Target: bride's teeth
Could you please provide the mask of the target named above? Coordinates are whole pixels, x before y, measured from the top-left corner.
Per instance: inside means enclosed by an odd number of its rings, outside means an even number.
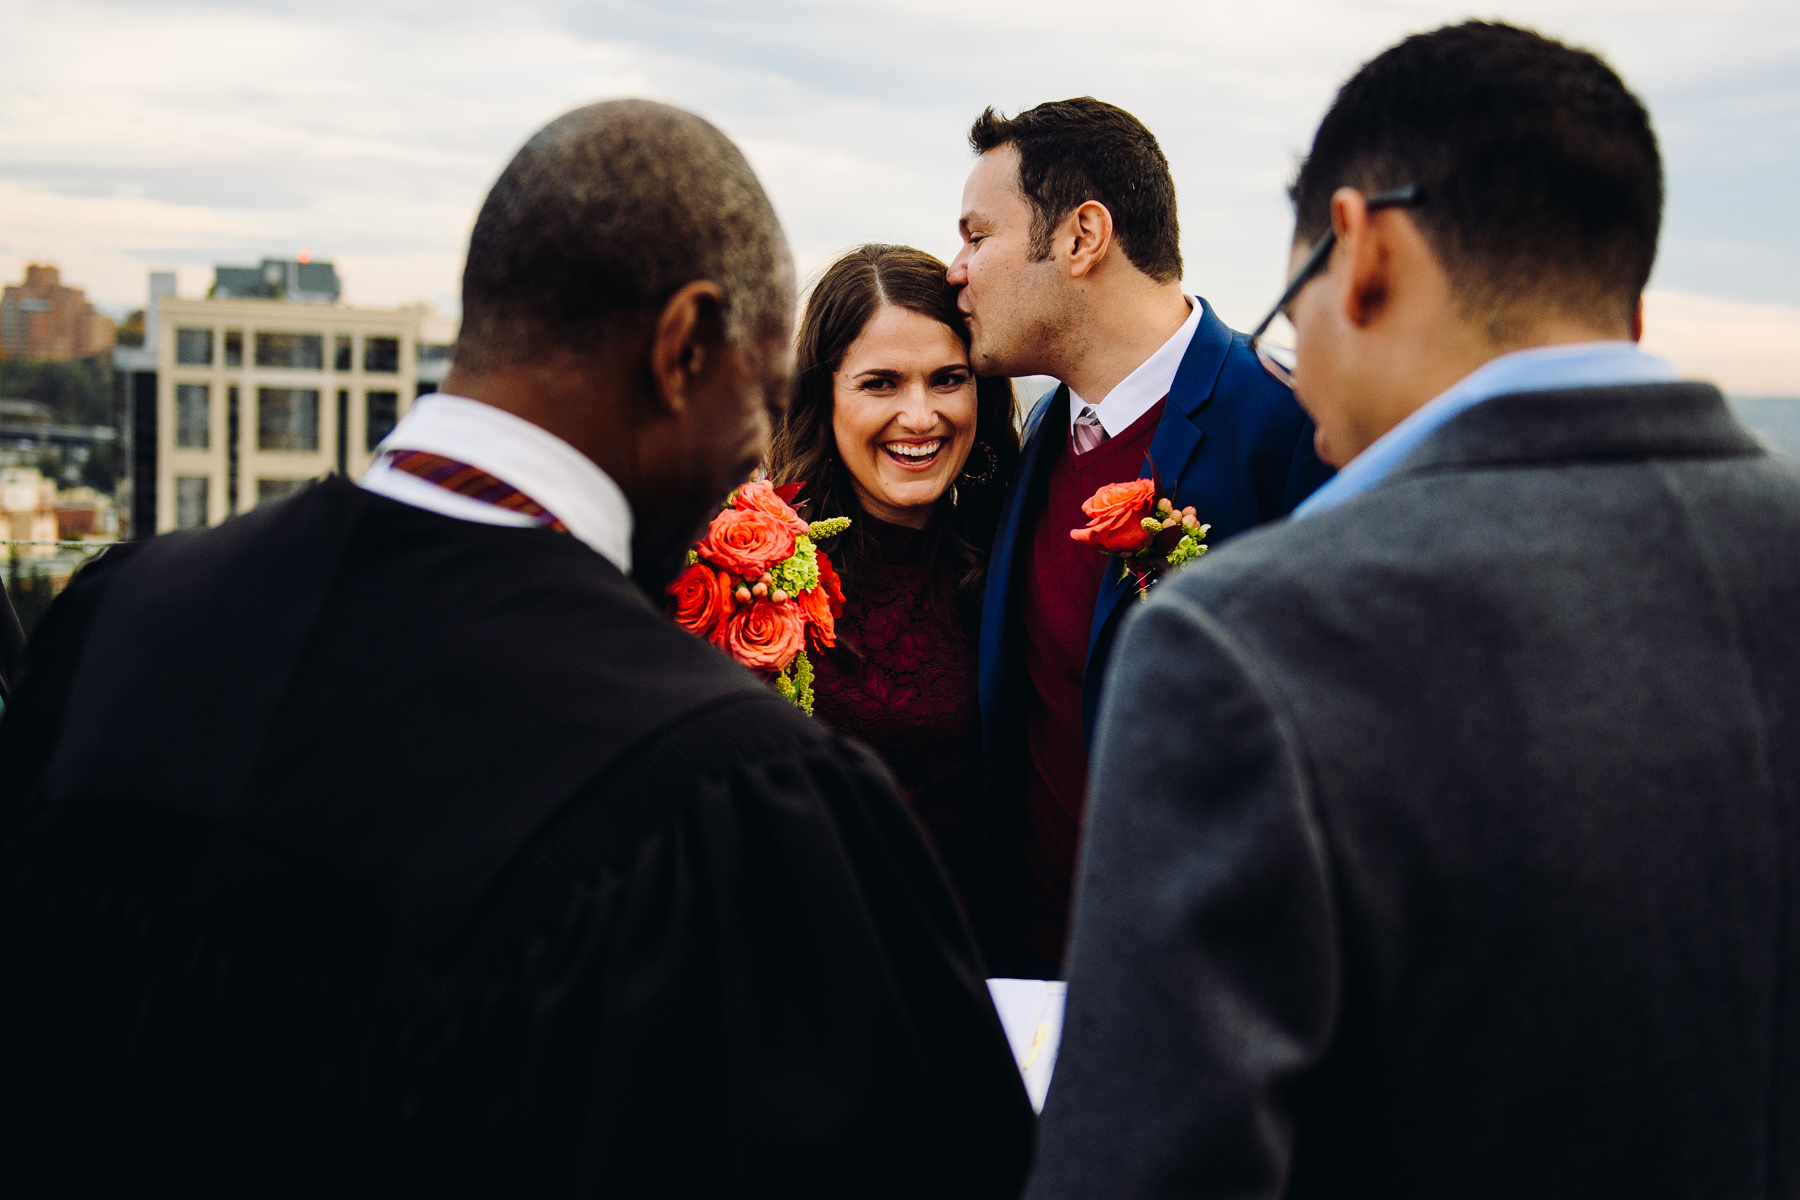
[[[885,447],[892,452],[907,457],[924,458],[936,453],[941,447],[941,441],[921,445],[907,444],[890,444]]]

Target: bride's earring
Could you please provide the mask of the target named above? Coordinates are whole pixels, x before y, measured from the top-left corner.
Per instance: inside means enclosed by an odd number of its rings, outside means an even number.
[[[992,480],[998,468],[998,459],[997,454],[991,445],[984,441],[977,443],[975,449],[984,453],[985,464],[979,473],[972,472],[966,463],[964,472],[960,478],[960,482],[976,485],[984,484]]]

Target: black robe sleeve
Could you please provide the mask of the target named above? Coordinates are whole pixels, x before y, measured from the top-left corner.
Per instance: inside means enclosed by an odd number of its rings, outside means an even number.
[[[9,602],[0,618],[0,659],[6,668],[6,708],[0,711],[0,835],[11,818],[10,805],[20,802],[29,792],[52,753],[76,670],[80,665],[83,635],[96,607],[103,601],[116,568],[131,557],[139,544],[127,543],[110,547],[78,569],[63,593],[51,604],[28,646],[21,632],[15,647],[7,649],[6,622],[19,626]],[[34,673],[33,662],[47,663]]]
[[[0,701],[8,695],[21,663],[25,641],[25,635],[4,585],[0,583]]]
[[[938,866],[878,761],[780,705],[733,699],[657,738],[592,786],[517,862],[447,957],[396,947],[353,897],[272,861],[255,894],[284,896],[279,922],[220,899],[233,883],[167,867],[196,859],[193,830],[120,811],[121,828],[62,839],[13,830],[0,893],[0,1180],[56,1186],[58,1194],[583,1196],[1016,1197],[1028,1166],[1034,1120],[979,971],[977,955]]]
[[[628,797],[687,793],[672,819],[641,839],[582,890],[573,912],[532,952],[517,996],[533,1010],[489,1071],[510,1076],[508,1091],[489,1095],[489,1144],[510,1148],[495,1172],[529,1195],[664,1194],[719,1196],[1015,1196],[1028,1165],[1033,1118],[985,988],[974,948],[938,867],[880,765],[864,750],[834,738],[774,749],[755,746],[768,732],[739,727],[750,706],[732,706],[647,748],[555,836],[569,847],[603,836],[597,826]]]

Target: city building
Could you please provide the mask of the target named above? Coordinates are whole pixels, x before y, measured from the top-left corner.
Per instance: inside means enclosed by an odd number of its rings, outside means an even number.
[[[119,436],[115,424],[81,424],[56,421],[49,403],[23,399],[0,399],[0,467],[35,466],[48,471],[56,482],[75,483],[86,477],[90,484],[96,481],[111,483],[115,461],[113,455]]]
[[[54,557],[57,549],[54,544],[58,539],[57,488],[55,481],[44,477],[38,469],[29,467],[8,467],[0,470],[0,527],[4,527],[11,554],[19,558],[44,559]]]
[[[107,354],[113,349],[116,331],[112,320],[94,309],[82,289],[63,286],[57,266],[29,264],[23,284],[7,285],[0,294],[0,357],[14,361],[65,361]]]
[[[259,504],[286,497],[311,480],[332,471],[354,476],[366,469],[372,452],[416,395],[417,320],[413,313],[277,300],[190,300],[167,298],[160,300],[155,445],[157,459],[154,531],[212,525]]]
[[[416,377],[416,395],[437,391],[450,368],[458,330],[457,323],[439,313],[430,305],[422,303],[412,307],[418,326]]]
[[[28,635],[55,595],[65,587],[74,572],[97,552],[118,539],[116,511],[112,499],[91,486],[59,489],[54,480],[32,467],[0,467],[0,530],[4,530],[6,586],[14,607]]]
[[[57,489],[55,511],[58,539],[65,542],[82,541],[95,541],[106,543],[116,540],[119,532],[116,506],[113,498],[91,486]]]
[[[209,299],[178,298],[172,273],[152,273],[143,347],[115,351],[118,394],[130,417],[129,536],[210,525],[296,491],[311,479],[333,472],[355,477],[369,465],[375,447],[419,394],[434,389],[447,370],[455,327],[428,308],[366,309],[335,304],[339,284],[332,265],[265,260],[264,267],[278,266],[287,283],[257,299],[239,296],[252,283],[237,272],[261,269],[219,267]],[[327,274],[287,272],[288,267],[321,269]]]
[[[116,372],[148,374],[153,377],[156,367],[159,328],[158,305],[161,298],[175,295],[177,290],[176,275],[173,271],[158,271],[149,273],[149,289],[147,306],[143,311],[142,333],[137,345],[118,345],[114,352],[114,367]]]
[[[333,264],[312,262],[308,259],[286,260],[264,259],[258,267],[219,266],[215,268],[215,282],[208,298],[217,299],[271,299],[307,303],[335,304],[341,296],[341,285]]]

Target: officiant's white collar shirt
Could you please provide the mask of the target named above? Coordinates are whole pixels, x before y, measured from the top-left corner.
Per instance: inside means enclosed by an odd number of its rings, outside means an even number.
[[[628,500],[616,482],[581,452],[541,427],[486,403],[438,392],[419,398],[377,449],[377,459],[359,482],[363,488],[409,505],[462,520],[504,526],[535,526],[540,519],[467,497],[390,466],[383,456],[387,451],[406,450],[436,454],[479,469],[518,489],[563,522],[570,533],[626,573],[630,571],[633,518]]]
[[[1184,323],[1164,344],[1116,386],[1098,403],[1087,401],[1070,389],[1069,422],[1072,437],[1075,421],[1085,409],[1092,408],[1109,438],[1122,434],[1169,393],[1181,362],[1198,328],[1203,312],[1203,302],[1197,297],[1188,297],[1190,311]]]

